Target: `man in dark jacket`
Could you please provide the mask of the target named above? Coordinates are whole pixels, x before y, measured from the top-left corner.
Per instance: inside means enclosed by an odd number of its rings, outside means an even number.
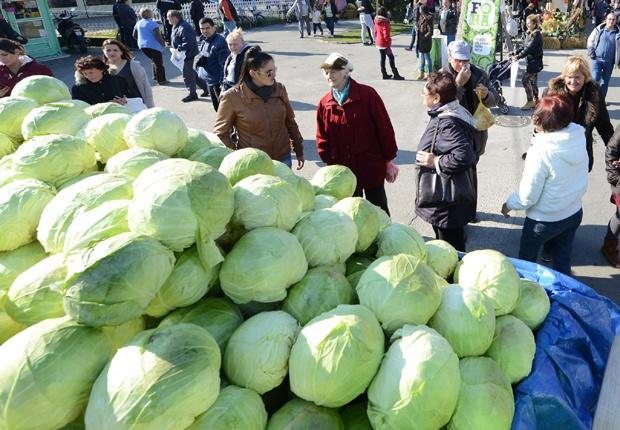
[[[127,3],[128,0],[117,0],[113,7],[113,16],[118,26],[122,42],[129,48],[137,49],[137,43],[132,34],[137,21],[137,16],[135,12]]]
[[[452,0],[442,0],[442,7],[440,13],[439,27],[442,35],[446,35],[448,44],[455,40],[456,35],[457,31],[458,21],[458,17],[455,9],[451,1]]]
[[[216,32],[216,28],[213,20],[208,17],[200,19],[200,28],[201,34],[199,42],[200,44],[199,50],[201,55],[196,65],[198,70],[198,84],[203,91],[203,96],[209,94],[216,113],[219,106],[219,98],[221,90],[221,85],[223,78],[224,64],[230,52],[224,37]]]
[[[183,20],[181,12],[177,10],[170,10],[167,14],[167,21],[172,25],[171,42],[172,48],[176,49],[185,55],[182,73],[185,84],[189,91],[189,95],[182,99],[183,103],[198,100],[198,96],[196,92],[196,73],[194,70],[194,58],[198,53],[198,49],[196,41],[196,34],[190,24]]]
[[[4,18],[0,13],[0,38],[4,38],[12,40],[18,42],[22,44],[27,44],[28,40],[17,32],[11,26]]]
[[[193,22],[196,33],[200,33],[200,21],[204,16],[204,4],[202,0],[192,0],[190,4],[190,16]]]
[[[156,5],[162,19],[164,26],[164,38],[167,43],[170,43],[171,39],[172,27],[166,19],[168,11],[173,10],[181,11],[181,3],[177,0],[157,0]]]

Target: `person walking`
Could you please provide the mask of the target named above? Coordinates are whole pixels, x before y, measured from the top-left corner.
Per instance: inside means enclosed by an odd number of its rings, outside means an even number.
[[[156,0],[156,7],[159,12],[161,18],[163,22],[164,28],[164,38],[167,44],[170,44],[171,40],[172,29],[172,25],[168,22],[167,18],[169,10],[174,10],[181,11],[181,5],[179,0]]]
[[[127,47],[121,42],[115,39],[107,39],[102,43],[103,59],[108,66],[108,70],[111,75],[117,75],[123,77],[127,84],[127,90],[125,94],[126,98],[140,98],[147,108],[151,108],[155,106],[153,96],[152,89],[147,77],[146,72],[142,66],[134,57]]]
[[[317,28],[320,32],[320,35],[323,36],[323,29],[321,23],[322,16],[320,8],[315,4],[315,5],[312,9],[312,19],[313,33],[313,37],[316,37],[317,33]]]
[[[458,21],[458,16],[451,0],[442,0],[442,6],[439,15],[439,28],[442,35],[446,35],[448,44],[455,40],[456,35],[457,31]]]
[[[606,15],[604,23],[596,26],[588,38],[587,43],[587,48],[592,64],[592,68],[594,79],[600,86],[600,91],[603,98],[606,98],[610,79],[613,72],[614,64],[620,69],[620,27],[618,27],[615,13],[611,12]]]
[[[361,37],[363,45],[367,45],[366,39],[366,32],[367,30],[370,36],[370,41],[368,45],[372,45],[376,39],[376,30],[373,21],[374,9],[370,0],[360,0],[360,5],[357,9],[359,13],[359,19],[361,26]]]
[[[295,0],[287,13],[287,15],[295,14],[298,21],[299,30],[300,34],[300,38],[304,38],[304,32],[306,32],[309,37],[311,35],[310,22],[310,6],[307,0]]]
[[[246,53],[252,47],[245,42],[242,29],[237,28],[226,36],[226,40],[230,54],[226,59],[223,68],[223,74],[222,91],[228,90],[237,84],[239,81]]]
[[[16,41],[5,38],[0,38],[0,98],[10,96],[15,85],[20,81],[29,76],[40,75],[53,76],[52,71],[46,66],[38,62],[25,54],[25,50],[22,44]]]
[[[364,197],[370,202],[380,207],[389,214],[388,202],[384,184],[386,180],[392,183],[396,178],[399,170],[393,162],[396,157],[398,149],[390,117],[380,96],[372,87],[360,84],[350,77],[353,67],[351,61],[341,54],[334,52],[329,55],[320,66],[330,88],[319,102],[317,109],[316,147],[319,157],[328,165],[343,165],[349,167],[357,178],[357,186],[353,196]]]
[[[237,23],[239,19],[238,13],[231,0],[218,0],[218,11],[222,20],[223,25],[224,29],[224,36],[226,36],[235,29],[237,28]]]
[[[416,154],[416,167],[421,175],[426,170],[434,171],[444,176],[453,177],[457,175],[470,175],[471,180],[476,180],[474,141],[476,133],[473,117],[457,100],[457,87],[453,76],[445,70],[430,74],[422,92],[423,102],[427,108],[430,120],[419,142]],[[448,205],[438,203],[436,207],[421,207],[420,196],[416,195],[416,214],[432,225],[436,238],[446,241],[459,251],[466,251],[465,226],[475,219],[477,196],[473,193],[471,202]],[[421,187],[416,187],[418,194]]]
[[[334,0],[325,0],[322,11],[326,26],[330,33],[328,37],[333,38],[334,36],[334,32],[335,20],[337,13],[337,9]]]
[[[523,227],[518,258],[528,261],[535,262],[542,247],[550,254],[553,269],[567,275],[571,275],[571,257],[574,238],[582,219],[582,198],[586,191],[588,182],[588,158],[585,142],[585,131],[583,127],[571,121],[572,106],[570,100],[560,95],[543,96],[532,113],[532,121],[535,127],[535,134],[527,154],[519,189],[511,194],[502,206],[501,213],[507,217],[512,210],[524,210],[526,215]]]
[[[422,4],[421,0],[412,0],[408,6],[406,18],[405,23],[411,23],[412,25],[411,38],[409,46],[404,48],[407,51],[412,51],[415,45],[416,47],[416,56],[419,55],[416,44],[416,38],[420,13],[420,8]]]
[[[514,53],[510,60],[517,61],[522,58],[526,58],[526,70],[522,79],[522,83],[525,90],[527,101],[525,105],[521,107],[521,110],[528,110],[533,108],[538,101],[539,93],[537,82],[538,73],[543,70],[543,39],[539,27],[537,15],[529,15],[526,22],[527,31],[523,47]]]
[[[151,9],[146,8],[142,8],[139,12],[141,20],[137,22],[133,32],[133,36],[137,41],[138,46],[142,51],[151,61],[153,78],[159,85],[163,85],[167,83],[165,68],[163,62],[163,54],[165,47],[165,41],[162,36],[159,28],[159,24],[153,21],[153,13]]]
[[[379,50],[380,56],[380,65],[383,80],[389,79],[402,80],[406,79],[400,75],[396,67],[394,55],[391,48],[391,30],[390,21],[385,7],[381,6],[378,10],[375,20],[375,27],[374,32],[376,36],[376,45]],[[386,70],[386,57],[388,57],[393,76],[388,74]]]
[[[113,102],[123,105],[127,105],[127,83],[125,79],[119,76],[113,76],[108,73],[108,66],[100,58],[91,55],[78,59],[75,63],[75,83],[70,91],[73,99],[81,100],[91,105],[107,102]]]
[[[168,21],[172,26],[171,43],[172,47],[184,54],[184,62],[182,72],[183,79],[186,87],[189,91],[189,95],[183,98],[181,102],[189,102],[198,100],[198,96],[196,92],[196,73],[194,69],[194,59],[198,52],[198,47],[196,41],[196,35],[191,25],[184,20],[180,11],[176,10],[170,10],[167,16]]]
[[[260,50],[259,46],[253,46],[247,52],[238,84],[222,94],[214,125],[214,132],[226,146],[232,149],[255,148],[265,151],[272,159],[280,161],[292,168],[291,148],[295,153],[297,160],[297,170],[301,169],[305,162],[304,157],[303,138],[300,132],[284,85],[276,81],[276,67],[272,56]],[[231,135],[234,127],[237,133],[237,142],[233,142]]]
[[[190,5],[190,16],[192,20],[196,34],[200,34],[200,21],[204,16],[204,4],[202,0],[191,0]]]
[[[607,230],[601,251],[607,259],[612,267],[620,268],[620,257],[618,249],[620,236],[620,125],[616,129],[606,148],[606,166],[607,178],[612,190],[610,202],[615,205],[615,214],[609,219]]]
[[[202,96],[209,95],[211,99],[214,110],[217,111],[219,106],[219,100],[224,71],[224,66],[227,58],[230,54],[226,40],[221,34],[217,33],[214,21],[210,17],[205,17],[200,20],[200,27],[201,35],[199,41],[199,50],[200,56],[196,64],[198,79],[197,83],[203,91]]]
[[[137,21],[137,16],[133,8],[128,5],[128,0],[117,0],[113,6],[113,17],[118,26],[122,43],[129,48],[134,49],[138,47],[136,41],[133,36],[133,30]]]
[[[420,14],[418,24],[416,50],[419,54],[420,60],[419,69],[419,73],[416,79],[421,80],[425,79],[425,65],[428,69],[429,73],[433,71],[433,67],[430,55],[430,53],[432,46],[432,38],[434,26],[433,20],[433,16],[430,14],[426,5],[422,4],[420,7]]]
[[[570,121],[585,127],[586,148],[589,160],[588,170],[591,171],[593,166],[593,132],[595,128],[606,146],[614,132],[604,99],[600,93],[597,83],[593,81],[589,65],[583,58],[576,56],[570,56],[564,65],[561,75],[550,80],[544,95],[552,95],[557,94],[562,95],[571,100],[573,109]]]

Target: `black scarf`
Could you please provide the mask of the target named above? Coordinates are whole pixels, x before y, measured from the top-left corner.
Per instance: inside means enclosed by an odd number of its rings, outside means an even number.
[[[273,94],[275,88],[275,84],[270,86],[264,86],[260,87],[256,86],[250,77],[246,77],[244,81],[247,86],[251,90],[257,95],[266,103]]]

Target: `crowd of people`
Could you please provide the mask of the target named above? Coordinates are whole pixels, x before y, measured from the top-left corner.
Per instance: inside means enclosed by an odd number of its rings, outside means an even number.
[[[582,201],[593,165],[593,133],[595,129],[607,147],[606,166],[615,212],[610,219],[601,250],[613,267],[620,267],[620,128],[614,133],[607,109],[606,96],[610,73],[604,64],[620,65],[620,30],[616,25],[616,15],[610,11],[588,39],[589,61],[576,55],[567,59],[560,76],[550,80],[540,97],[536,77],[543,67],[543,45],[536,14],[527,16],[523,47],[512,54],[512,60],[526,59],[526,69],[523,83],[534,128],[532,143],[524,158],[524,170],[518,189],[507,197],[500,212],[507,217],[513,210],[526,212],[518,257],[534,262],[542,251],[543,260],[560,272],[570,273],[573,241],[583,215]],[[183,102],[198,100],[197,88],[203,90],[201,96],[210,98],[216,115],[213,131],[230,149],[256,147],[292,168],[302,169],[305,163],[303,141],[285,86],[277,80],[276,62],[270,54],[245,42],[241,28],[226,27],[225,35],[218,33],[212,18],[200,16],[192,27],[173,5],[161,6],[168,0],[160,0],[158,7],[170,7],[165,14],[170,28],[162,35],[150,9],[139,10],[140,20],[125,28],[120,40],[105,40],[100,56],[90,55],[77,60],[72,96],[89,104],[116,102],[137,111],[155,106],[150,81],[145,69],[135,58],[128,40],[129,35],[152,62],[152,79],[162,85],[167,83],[162,57],[168,46],[182,54],[182,77],[189,92]],[[416,214],[431,225],[436,235],[463,252],[467,249],[466,225],[477,221],[477,164],[485,152],[488,134],[473,117],[479,106],[494,107],[498,101],[485,71],[471,63],[471,46],[463,40],[452,40],[448,46],[448,63],[440,70],[425,74],[428,50],[425,37],[435,27],[427,2],[417,2],[410,7],[414,23],[410,47],[420,54],[420,77],[425,83],[421,98],[430,120],[419,142],[416,153]],[[333,52],[320,65],[329,90],[317,103],[315,140],[317,152],[323,163],[347,165],[357,177],[356,197],[361,195],[390,214],[385,183],[395,181],[400,171],[394,162],[398,152],[393,124],[378,91],[352,78],[353,64],[350,58]],[[397,70],[391,44],[389,12],[382,6],[375,11],[370,2],[361,0],[359,6],[362,40],[379,48],[382,78],[404,79]],[[39,74],[52,76],[52,70],[28,57],[19,41],[0,38],[0,97],[11,95],[11,88],[24,77]],[[299,16],[300,37],[310,33],[309,18],[316,10],[305,0],[296,0],[291,9]],[[438,26],[451,37],[456,11],[449,0],[443,0]],[[123,0],[118,1],[117,15],[124,15]],[[387,59],[393,74],[386,72]]]

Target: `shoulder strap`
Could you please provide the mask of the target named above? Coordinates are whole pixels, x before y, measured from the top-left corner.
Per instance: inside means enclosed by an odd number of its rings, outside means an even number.
[[[434,131],[432,141],[430,152],[434,154],[434,150],[437,136],[438,132],[439,124],[439,117]]]

